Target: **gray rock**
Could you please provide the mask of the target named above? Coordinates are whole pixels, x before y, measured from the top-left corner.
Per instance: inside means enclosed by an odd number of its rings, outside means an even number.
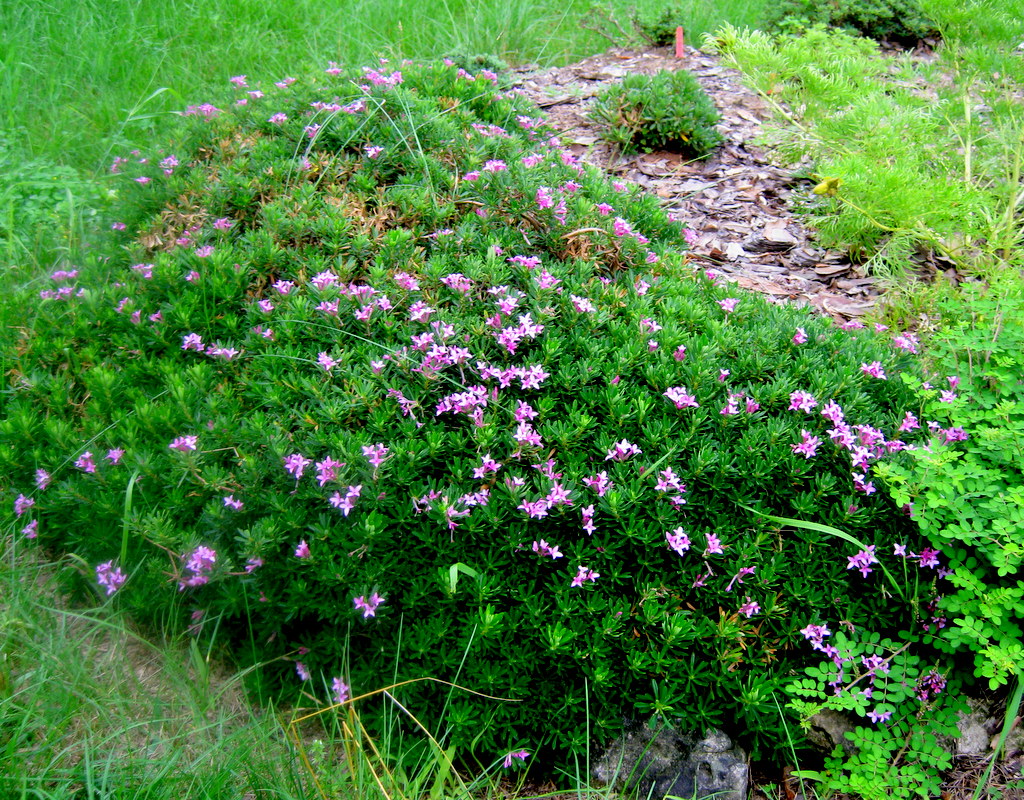
[[[808,719],[810,726],[805,733],[808,740],[817,747],[829,753],[839,746],[846,754],[855,754],[857,750],[845,734],[853,731],[857,724],[852,718],[839,712],[828,709],[824,709]]]
[[[612,785],[619,791],[639,791],[639,796],[659,800],[667,795],[687,800],[699,800],[712,797],[716,800],[746,800],[749,777],[746,754],[732,743],[727,734],[712,729],[704,738],[677,732],[668,727],[653,729],[646,725],[642,725],[615,741],[600,758],[593,769],[593,777],[599,782]]]

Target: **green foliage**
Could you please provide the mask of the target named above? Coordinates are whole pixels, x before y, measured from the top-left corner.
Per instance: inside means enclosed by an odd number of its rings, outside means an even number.
[[[771,134],[778,156],[793,163],[810,158],[815,183],[828,177],[842,182],[835,197],[809,196],[804,209],[823,246],[845,249],[882,278],[907,281],[916,253],[932,250],[955,262],[963,272],[986,275],[997,270],[1020,241],[1021,118],[1018,111],[990,98],[999,111],[979,121],[971,82],[944,84],[935,63],[893,60],[882,56],[873,42],[841,31],[812,28],[801,36],[774,36],[723,29],[712,41],[733,60],[776,111],[781,126]],[[952,55],[943,70],[958,74],[963,65]]]
[[[807,676],[787,686],[791,706],[808,726],[815,714],[828,710],[871,720],[871,726],[859,725],[846,735],[853,748],[837,747],[820,772],[804,771],[794,775],[815,780],[820,796],[831,797],[835,793],[850,793],[865,800],[883,800],[887,798],[935,797],[940,790],[942,773],[951,766],[951,755],[938,744],[936,736],[957,737],[957,712],[967,707],[940,673],[922,668],[920,658],[909,651],[910,642],[902,644],[868,633],[853,638],[838,630],[834,635],[808,636],[818,649],[828,650],[831,660],[804,670]]]
[[[666,46],[675,44],[677,26],[686,28],[688,22],[685,9],[681,4],[675,3],[662,8],[657,15],[644,16],[634,15],[632,19],[633,25],[644,39],[655,46]]]
[[[10,264],[43,250],[70,249],[69,238],[77,233],[81,224],[92,222],[109,199],[99,184],[80,177],[75,169],[42,159],[25,161],[21,153],[11,147],[8,139],[0,133],[0,248]]]
[[[652,75],[632,74],[601,92],[596,98],[590,113],[592,118],[604,126],[603,136],[627,153],[664,149],[676,151],[698,158],[708,157],[721,142],[721,136],[714,127],[720,118],[714,104],[691,73],[680,71],[663,71]]]
[[[949,625],[940,631],[941,642],[946,648],[973,652],[977,676],[985,678],[993,689],[1018,673],[1024,653],[1024,582],[1018,577],[1024,553],[1024,386],[1024,292],[1014,276],[1007,276],[988,291],[976,288],[965,290],[966,306],[947,304],[945,310],[952,322],[931,343],[935,358],[933,388],[922,388],[918,379],[907,376],[904,381],[922,393],[926,418],[942,422],[941,431],[969,431],[968,439],[955,449],[935,446],[914,451],[911,463],[886,465],[879,473],[897,504],[913,503],[913,516],[926,536],[949,556],[954,590],[941,599],[940,608]],[[949,376],[960,381],[958,386],[950,386]]]
[[[817,521],[877,548],[882,560],[913,526],[860,475],[851,477],[850,454],[831,441],[822,408],[831,400],[877,459],[904,457],[879,443],[892,437],[913,396],[900,382],[868,375],[871,361],[892,375],[916,370],[914,360],[874,333],[839,330],[822,319],[736,291],[683,263],[681,227],[635,187],[612,184],[560,148],[523,100],[497,93],[489,73],[409,64],[396,71],[309,75],[240,106],[233,99],[189,109],[184,128],[159,151],[121,160],[120,230],[75,270],[63,264],[41,295],[35,285],[15,293],[25,311],[18,338],[4,342],[6,390],[0,397],[0,471],[22,535],[77,556],[117,591],[111,600],[142,619],[169,618],[230,643],[241,662],[267,665],[253,673],[254,690],[293,699],[366,692],[407,679],[393,694],[450,744],[489,759],[525,746],[563,755],[597,742],[617,734],[625,718],[657,713],[687,727],[725,725],[765,752],[785,741],[771,692],[801,661],[799,628],[823,610],[866,628],[893,632],[908,622],[913,605],[879,600],[887,581],[847,569],[852,547],[815,528],[782,529],[764,515]],[[814,458],[795,452],[813,436],[824,442]],[[360,708],[367,725],[384,711],[369,699]],[[422,681],[429,677],[452,681],[489,697]],[[793,407],[798,390],[814,396],[818,406]]]
[[[887,41],[913,47],[922,39],[937,32],[935,23],[926,16],[916,0],[834,0],[824,3],[813,0],[782,0],[768,7],[765,19],[767,29],[775,31],[794,32],[820,25],[841,29],[851,33],[880,41]]]

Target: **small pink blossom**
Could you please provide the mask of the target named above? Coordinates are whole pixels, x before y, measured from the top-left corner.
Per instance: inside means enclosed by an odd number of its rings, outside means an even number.
[[[670,548],[681,556],[690,549],[691,541],[681,526],[665,534],[667,542]]]
[[[195,451],[197,448],[198,437],[195,435],[186,435],[175,438],[169,445],[169,448],[181,452]]]
[[[118,567],[114,567],[113,561],[109,561],[98,565],[95,570],[97,581],[100,587],[105,588],[107,596],[113,595],[124,583],[128,577]]]
[[[571,581],[570,586],[575,587],[582,587],[584,581],[596,582],[600,575],[600,574],[586,567],[581,565],[578,569],[577,575]]]
[[[643,452],[635,445],[624,439],[614,444],[608,451],[604,460],[625,461]]]
[[[750,600],[750,598],[746,596],[745,603],[738,609],[739,613],[743,614],[747,619],[760,612],[759,604],[755,601]]]
[[[17,517],[21,516],[32,507],[35,505],[35,500],[20,493],[14,501],[14,512]]]
[[[384,602],[384,598],[374,591],[368,599],[364,596],[358,596],[353,599],[355,610],[362,611],[364,619],[375,616],[377,608]]]
[[[795,344],[803,344],[807,342],[808,338],[804,328],[798,326],[792,340]]]
[[[791,448],[794,453],[802,455],[807,459],[814,457],[817,453],[817,449],[821,443],[821,438],[810,435],[812,434],[805,430],[801,430],[802,440],[799,444],[791,444]]]
[[[294,557],[301,559],[305,559],[310,557],[311,553],[309,546],[305,540],[300,540],[300,541],[294,552]]]
[[[727,313],[733,312],[740,301],[738,298],[728,298],[718,301],[718,303],[723,310]]]
[[[887,378],[880,361],[874,361],[869,364],[865,363],[862,363],[860,369],[865,374],[885,381]]]
[[[312,460],[306,458],[302,455],[298,453],[288,455],[284,459],[284,467],[288,473],[292,475],[297,482],[301,479],[304,469],[312,463]]]
[[[513,759],[518,759],[523,761],[531,755],[526,750],[521,750],[508,753],[505,757],[503,763],[503,768],[511,768]]]
[[[706,547],[704,553],[705,556],[713,554],[722,554],[724,549],[720,539],[715,533],[708,533],[706,536]]]

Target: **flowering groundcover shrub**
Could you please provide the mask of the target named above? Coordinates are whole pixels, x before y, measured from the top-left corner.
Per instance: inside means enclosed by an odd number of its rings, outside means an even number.
[[[11,391],[4,396],[0,454],[21,536],[95,564],[95,590],[144,618],[176,618],[199,635],[229,641],[241,662],[261,662],[260,689],[331,702],[408,678],[437,677],[510,702],[414,682],[397,693],[436,733],[479,755],[582,749],[615,735],[627,719],[657,713],[687,726],[725,725],[759,748],[781,747],[786,737],[772,691],[812,654],[801,631],[816,622],[898,631],[935,579],[931,560],[895,587],[881,571],[895,542],[906,543],[913,526],[872,484],[871,467],[912,445],[917,400],[893,375],[914,369],[912,338],[845,329],[739,291],[685,263],[683,226],[662,214],[655,200],[580,166],[518,97],[498,92],[495,75],[445,65],[386,67],[353,75],[338,69],[260,90],[237,75],[234,101],[193,107],[171,148],[117,159],[124,201],[106,253],[58,270],[34,302],[8,358]],[[817,529],[780,527],[767,513],[841,528],[849,542]]]

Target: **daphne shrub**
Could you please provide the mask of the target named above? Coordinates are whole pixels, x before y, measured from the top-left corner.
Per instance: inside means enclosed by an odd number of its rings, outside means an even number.
[[[603,127],[602,135],[627,153],[667,150],[676,151],[697,158],[708,157],[723,139],[715,128],[720,116],[712,101],[691,73],[680,71],[662,71],[653,75],[630,74],[619,83],[610,86],[597,95],[590,111],[591,117]]]
[[[493,75],[449,66],[404,65],[348,74],[336,68],[187,109],[182,128],[160,151],[119,158],[122,204],[106,249],[17,295],[30,311],[7,352],[0,461],[19,539],[74,554],[88,564],[95,593],[145,619],[168,618],[231,645],[241,663],[259,663],[259,690],[331,703],[399,681],[430,677],[455,682],[480,694],[412,682],[395,693],[431,730],[483,758],[544,748],[562,756],[587,745],[616,735],[628,718],[657,714],[689,727],[726,726],[763,751],[786,741],[773,692],[808,655],[800,629],[827,618],[885,632],[906,624],[913,610],[880,570],[915,526],[873,483],[872,470],[913,444],[914,394],[894,376],[916,370],[914,358],[892,339],[771,304],[685,262],[683,227],[661,213],[655,200],[579,165],[520,98],[495,92]],[[782,527],[767,515],[826,523],[851,538],[808,527]]]

